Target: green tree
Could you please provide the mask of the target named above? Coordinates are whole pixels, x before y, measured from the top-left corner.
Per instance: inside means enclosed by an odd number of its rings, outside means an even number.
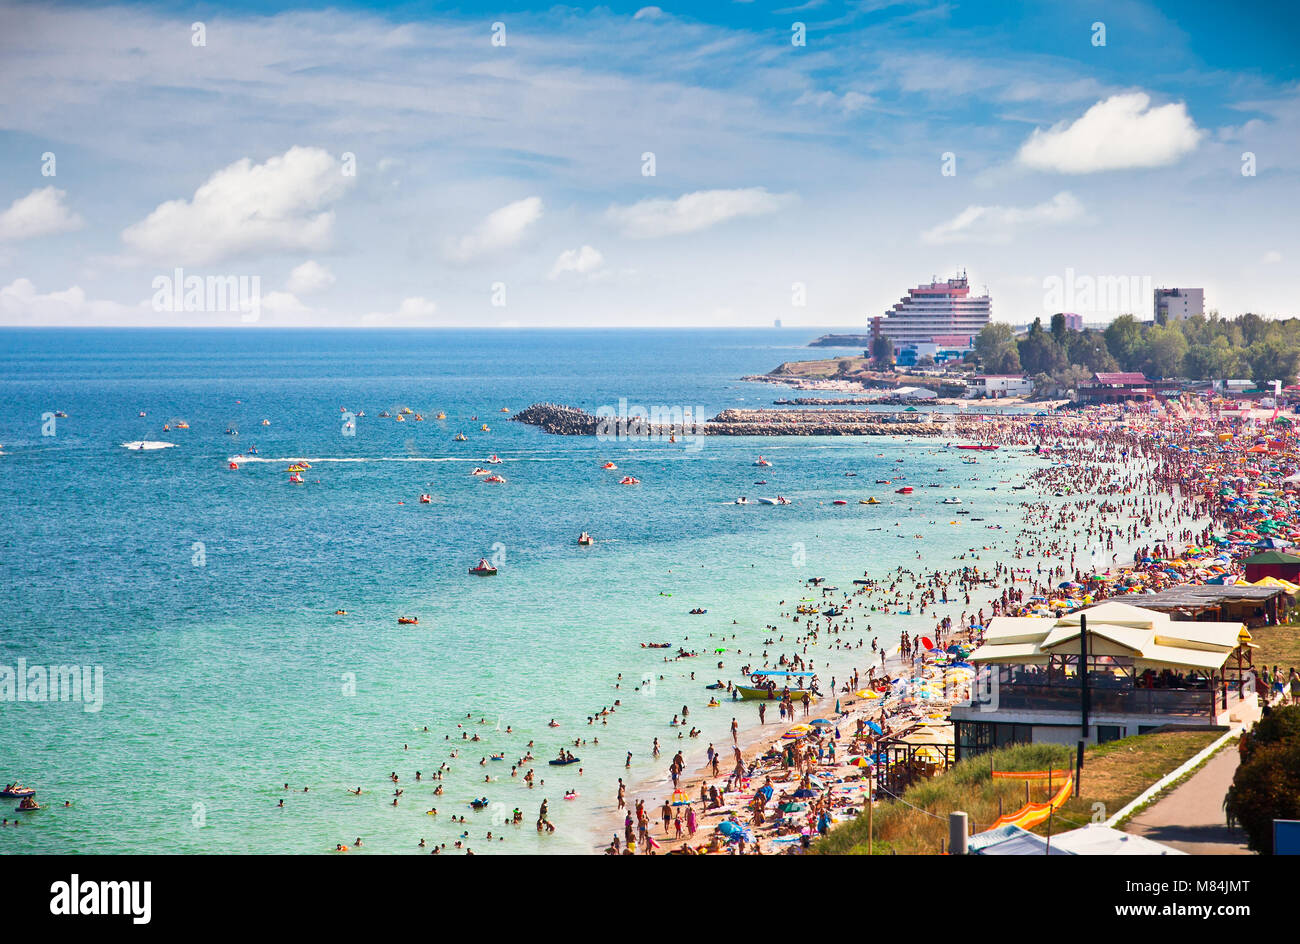
[[[1147,350],[1143,369],[1151,378],[1169,378],[1182,376],[1183,363],[1188,351],[1188,344],[1176,322],[1165,325],[1154,325],[1147,331],[1145,340]]]
[[[1273,854],[1273,819],[1300,819],[1300,738],[1292,736],[1256,747],[1237,770],[1224,804],[1227,812],[1242,825],[1247,834],[1249,848],[1262,854]]]
[[[1068,361],[1064,351],[1050,333],[1043,331],[1041,319],[1035,319],[1024,338],[1018,342],[1018,349],[1021,366],[1027,372],[1053,374],[1067,365]]]
[[[891,340],[883,335],[878,335],[872,339],[871,350],[871,358],[877,365],[888,366],[893,364],[893,345]]]
[[[1104,335],[1108,349],[1122,370],[1129,371],[1141,369],[1141,363],[1146,354],[1141,325],[1132,314],[1124,314],[1112,321],[1105,330]]]

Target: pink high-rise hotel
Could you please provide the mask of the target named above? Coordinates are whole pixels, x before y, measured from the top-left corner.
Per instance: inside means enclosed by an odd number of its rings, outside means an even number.
[[[882,318],[872,318],[871,323],[873,337],[883,335],[891,339],[896,354],[906,348],[932,344],[944,349],[968,350],[972,347],[974,338],[991,319],[991,298],[987,295],[972,296],[964,270],[959,277],[918,286],[908,290],[908,294]]]

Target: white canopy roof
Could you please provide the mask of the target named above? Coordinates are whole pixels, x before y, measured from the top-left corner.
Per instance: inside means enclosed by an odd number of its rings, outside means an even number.
[[[1212,670],[1220,668],[1238,645],[1238,635],[1244,626],[1240,623],[1173,620],[1169,614],[1111,600],[1055,619],[1027,617],[996,617],[988,622],[984,643],[970,657],[971,661],[1022,664],[1043,664],[1052,653],[1077,654],[1082,616],[1086,615],[1090,651],[1132,657],[1138,668]]]

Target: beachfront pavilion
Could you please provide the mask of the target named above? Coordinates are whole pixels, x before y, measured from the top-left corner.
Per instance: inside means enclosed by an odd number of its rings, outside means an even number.
[[[979,668],[970,701],[954,707],[951,712],[958,759],[1012,743],[1102,743],[1169,725],[1216,727],[1258,716],[1258,701],[1250,683],[1251,663],[1249,635],[1242,623],[1174,620],[1170,614],[1110,600],[1057,619],[998,617],[988,623],[983,644],[968,657]],[[1079,670],[1085,652],[1084,673]]]
[[[1176,620],[1226,621],[1244,623],[1248,628],[1281,623],[1293,600],[1284,586],[1216,585],[1198,585],[1186,584],[1172,587],[1162,591],[1132,597],[1142,607],[1167,613]]]

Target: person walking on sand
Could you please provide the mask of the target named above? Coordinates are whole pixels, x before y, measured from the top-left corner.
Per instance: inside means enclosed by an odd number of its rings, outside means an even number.
[[[686,822],[687,831],[690,838],[694,837],[697,827],[697,822],[693,805],[687,805]]]

